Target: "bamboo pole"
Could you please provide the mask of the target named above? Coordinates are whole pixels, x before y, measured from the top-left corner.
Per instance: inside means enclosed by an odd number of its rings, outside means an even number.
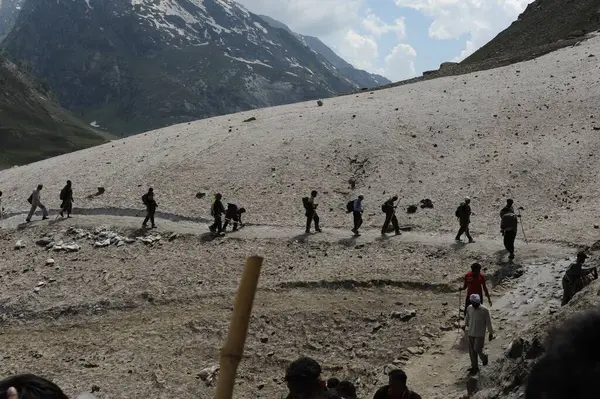
[[[235,304],[226,341],[221,350],[220,361],[220,369],[215,399],[232,399],[236,375],[238,366],[242,358],[251,314],[255,295],[260,274],[263,258],[256,256],[246,258],[245,266],[236,296]]]

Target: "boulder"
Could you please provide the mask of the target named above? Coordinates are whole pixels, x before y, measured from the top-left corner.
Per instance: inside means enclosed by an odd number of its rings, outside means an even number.
[[[98,248],[99,247],[105,247],[110,246],[111,242],[110,239],[105,239],[107,240],[100,241],[96,241],[94,245],[94,246]]]
[[[207,386],[210,386],[214,380],[216,376],[216,374],[219,370],[219,366],[215,365],[201,370],[198,376],[201,380],[205,382]]]
[[[46,236],[41,238],[36,241],[36,245],[42,246],[45,247],[49,245],[53,241],[52,238]]]
[[[18,240],[15,244],[14,248],[17,250],[19,250],[23,248],[25,248],[25,244],[24,244],[23,240]]]
[[[420,202],[421,205],[420,205],[422,209],[428,208],[429,209],[433,209],[434,207],[432,200],[428,198],[424,199],[423,198]]]
[[[49,257],[46,261],[46,265],[54,265],[55,261],[54,259],[50,258]]]
[[[521,338],[516,338],[511,342],[507,351],[506,356],[511,359],[517,359],[521,358],[524,352],[524,348],[525,344],[524,340]]]
[[[409,207],[408,205],[407,212],[409,214],[413,214],[417,212],[418,208],[418,206],[416,205],[410,205]]]
[[[393,311],[391,314],[391,318],[395,319],[399,319],[402,321],[408,321],[413,318],[416,317],[417,313],[416,310],[411,310],[403,309],[405,310],[397,311]]]

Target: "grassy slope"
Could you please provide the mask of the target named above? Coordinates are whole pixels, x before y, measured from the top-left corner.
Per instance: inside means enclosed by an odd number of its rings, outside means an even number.
[[[4,59],[0,59],[0,85],[2,89],[0,93],[0,165],[5,166],[26,164],[54,156],[104,143],[110,137],[106,134],[93,130],[54,103],[49,93],[43,93],[43,88],[37,83],[26,75],[16,71],[15,66]]]

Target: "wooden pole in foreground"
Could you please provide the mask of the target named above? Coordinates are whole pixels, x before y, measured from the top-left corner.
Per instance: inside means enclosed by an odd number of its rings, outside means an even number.
[[[263,257],[254,256],[247,258],[236,297],[233,314],[231,320],[226,342],[221,350],[220,361],[220,369],[215,399],[231,399],[233,394],[234,387],[237,369],[242,357],[255,295],[262,265]]]

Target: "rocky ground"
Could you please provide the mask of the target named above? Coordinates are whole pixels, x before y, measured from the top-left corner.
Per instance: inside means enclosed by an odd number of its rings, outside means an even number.
[[[1,297],[5,374],[29,371],[49,376],[71,393],[94,390],[100,398],[142,396],[158,398],[175,392],[182,397],[211,397],[214,388],[219,349],[226,334],[234,294],[245,256],[256,253],[266,257],[244,357],[239,375],[236,398],[276,397],[286,392],[282,377],[287,363],[301,355],[313,356],[323,364],[327,376],[335,375],[355,381],[362,397],[370,397],[392,367],[406,367],[414,388],[428,397],[459,397],[464,394],[468,356],[456,328],[461,277],[474,259],[483,263],[492,284],[504,282],[494,288],[494,312],[500,337],[491,348],[496,357],[522,326],[523,317],[557,306],[559,289],[555,278],[564,270],[564,257],[574,252],[571,248],[541,243],[519,243],[519,257],[515,265],[508,265],[499,239],[479,236],[476,244],[455,244],[451,236],[410,232],[383,240],[373,229],[354,240],[346,230],[331,229],[307,237],[288,227],[254,225],[214,240],[204,224],[159,219],[159,230],[139,230],[140,218],[91,215],[21,224],[22,214],[0,222],[1,280],[6,288]],[[541,288],[530,289],[538,282],[537,269],[550,268]],[[524,273],[520,279],[509,280]]]

